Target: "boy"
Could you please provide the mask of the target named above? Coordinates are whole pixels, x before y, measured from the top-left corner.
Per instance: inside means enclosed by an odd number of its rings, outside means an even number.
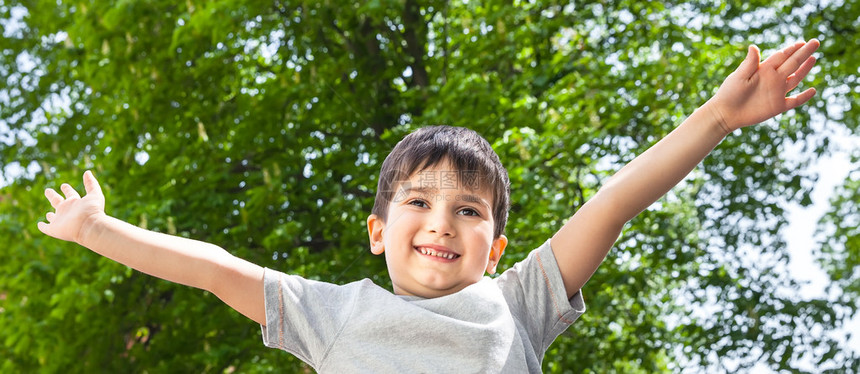
[[[239,312],[262,325],[264,344],[291,352],[321,372],[540,372],[541,359],[549,344],[585,311],[580,289],[592,275],[620,233],[623,225],[677,184],[730,132],[762,121],[807,102],[815,93],[814,88],[786,98],[812,68],[818,40],[792,44],[760,63],[759,51],[752,45],[745,60],[725,81],[716,94],[665,138],[620,170],[550,239],[496,279],[484,278],[484,272],[493,273],[508,243],[503,233],[509,204],[507,173],[485,139],[466,129],[446,127],[423,128],[403,139],[386,159],[382,167],[375,205],[367,221],[371,252],[384,255],[394,287],[393,294],[365,280],[341,286],[311,281],[266,269],[237,258],[215,245],[148,231],[105,215],[102,191],[91,172],[84,173],[85,198],[67,184],[60,186],[65,198],[50,188],[44,193],[54,208],[37,227],[47,235],[75,242],[133,268],[161,278],[210,291]]]

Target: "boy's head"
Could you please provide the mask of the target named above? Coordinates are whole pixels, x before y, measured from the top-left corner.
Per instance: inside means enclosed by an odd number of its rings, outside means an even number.
[[[479,281],[486,271],[493,273],[508,241],[503,234],[509,206],[509,181],[507,173],[487,141],[472,130],[446,126],[436,126],[419,129],[401,140],[384,161],[380,175],[375,205],[367,221],[372,251],[376,254],[385,254],[390,276],[397,294],[437,297],[453,293]]]
[[[387,211],[391,202],[402,196],[403,185],[412,175],[430,167],[445,163],[451,166],[453,170],[446,170],[438,175],[427,174],[428,183],[434,176],[442,182],[454,173],[460,178],[460,182],[468,187],[491,191],[493,196],[492,211],[495,238],[503,235],[507,219],[509,207],[510,184],[507,172],[489,143],[475,131],[461,127],[441,126],[432,126],[419,129],[403,138],[394,148],[384,161],[380,173],[375,201],[372,212],[384,221],[387,217]]]

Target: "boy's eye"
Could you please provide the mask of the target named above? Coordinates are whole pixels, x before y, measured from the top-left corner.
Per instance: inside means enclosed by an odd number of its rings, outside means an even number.
[[[466,208],[459,211],[459,214],[470,216],[480,216],[480,214],[475,210],[470,208]]]
[[[426,202],[422,200],[418,199],[415,199],[410,201],[406,204],[413,205],[420,207],[426,207],[428,206]]]

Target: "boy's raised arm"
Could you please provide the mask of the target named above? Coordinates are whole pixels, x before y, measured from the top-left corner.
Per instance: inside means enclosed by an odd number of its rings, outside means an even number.
[[[812,55],[820,43],[814,39],[807,42],[798,42],[783,49],[761,62],[758,49],[751,45],[746,59],[723,83],[714,97],[691,114],[679,127],[613,175],[591,200],[582,206],[573,216],[550,240],[569,297],[576,293],[594,273],[620,234],[622,226],[662,196],[678,183],[727,135],[734,130],[758,123],[803,104],[816,93],[812,88],[787,98],[786,93],[797,87],[814,65],[815,59]]]
[[[220,247],[204,242],[148,231],[104,214],[104,196],[97,181],[89,170],[83,176],[86,194],[83,198],[68,183],[60,186],[65,198],[51,188],[44,193],[55,210],[46,214],[47,223],[39,222],[38,227],[43,233],[56,238],[75,242],[101,255],[145,273],[170,281],[210,291],[226,303],[244,315],[261,324],[265,325],[265,313],[263,289],[263,268],[233,256]]]

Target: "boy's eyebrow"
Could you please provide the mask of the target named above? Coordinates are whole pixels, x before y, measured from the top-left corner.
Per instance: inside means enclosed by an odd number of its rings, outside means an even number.
[[[485,206],[486,208],[492,210],[489,208],[491,208],[489,204],[483,199],[476,195],[466,194],[457,195],[462,199],[462,200],[475,203],[479,203]]]
[[[410,186],[402,189],[405,194],[409,195],[413,194],[424,195],[429,195],[439,193],[439,189],[434,187],[429,187],[425,186],[417,187]]]
[[[436,187],[422,186],[410,186],[404,190],[407,194],[409,193],[428,194],[439,193],[440,189]],[[457,194],[457,198],[467,202],[478,203],[484,206],[488,209],[492,210],[490,204],[480,197],[476,195],[470,194]]]

